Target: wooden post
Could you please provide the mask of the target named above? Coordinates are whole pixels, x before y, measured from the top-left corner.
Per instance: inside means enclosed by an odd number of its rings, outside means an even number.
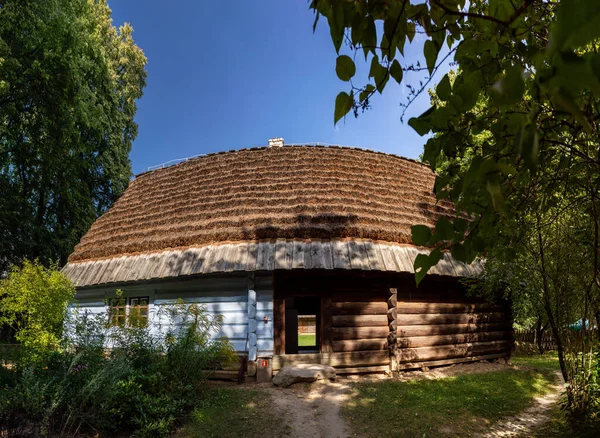
[[[323,296],[321,300],[321,353],[329,353],[333,352],[332,341],[332,298],[330,293],[327,293],[327,295]]]
[[[248,367],[248,376],[254,376],[256,373],[257,345],[257,322],[256,318],[257,308],[257,300],[254,281],[254,275],[250,274],[248,278],[248,306],[247,310],[248,324],[248,360],[250,365]]]
[[[285,300],[280,297],[278,298],[274,298],[274,313],[273,317],[274,329],[274,354],[276,355],[285,354]]]
[[[387,337],[390,360],[390,371],[396,371],[397,367],[397,360],[396,356],[397,350],[397,288],[390,288],[389,290],[387,303],[388,307],[387,315],[389,332]]]

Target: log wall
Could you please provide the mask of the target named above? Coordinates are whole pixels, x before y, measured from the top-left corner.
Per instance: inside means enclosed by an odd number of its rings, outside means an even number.
[[[513,333],[509,306],[488,304],[466,297],[458,285],[449,283],[445,284],[440,282],[433,290],[398,289],[396,314],[397,312],[397,349],[395,357],[399,369],[405,369],[504,357],[509,356],[512,345]]]

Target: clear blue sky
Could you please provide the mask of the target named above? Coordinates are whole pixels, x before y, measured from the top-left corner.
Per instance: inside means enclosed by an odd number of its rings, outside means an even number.
[[[311,30],[314,18],[306,0],[235,0],[226,2],[185,0],[167,3],[155,0],[109,0],[115,26],[129,21],[134,29],[134,39],[148,57],[148,79],[143,98],[139,101],[136,119],[140,129],[131,154],[134,174],[145,171],[147,167],[175,159],[206,153],[264,145],[273,137],[283,137],[286,143],[318,142],[362,147],[417,158],[425,141],[406,124],[400,122],[401,109],[399,103],[406,100],[405,88],[390,80],[384,93],[373,100],[373,108],[356,119],[351,115],[333,127],[333,108],[336,94],[349,88],[335,74],[336,54],[330,39],[326,20],[321,20],[315,34]],[[408,116],[418,115],[430,106],[426,93],[409,109]],[[413,46],[405,52],[407,64],[415,61],[420,50]],[[356,74],[366,80],[365,66]]]

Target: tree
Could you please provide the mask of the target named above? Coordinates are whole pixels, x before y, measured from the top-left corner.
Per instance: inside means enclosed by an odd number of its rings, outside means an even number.
[[[22,267],[13,267],[5,279],[0,280],[0,326],[7,325],[14,330],[16,340],[26,347],[41,351],[50,348],[57,348],[61,342],[63,327],[68,306],[74,299],[75,290],[68,278],[54,267],[46,268],[38,263],[25,260]]]
[[[146,57],[133,41],[131,25],[127,24],[117,29],[112,25],[111,12],[104,0],[0,0],[0,194],[0,272],[6,271],[9,264],[28,258],[37,258],[44,263],[56,259],[62,264],[80,238],[99,214],[105,211],[124,190],[129,182],[131,171],[128,155],[137,133],[137,126],[134,121],[137,99],[141,98],[146,76]]]
[[[383,92],[390,78],[405,85],[409,76],[420,75],[418,86],[408,83],[410,94],[404,109],[421,93],[426,90],[443,62],[452,57],[457,74],[444,75],[436,86],[432,108],[407,122],[422,136],[427,136],[422,157],[437,172],[435,190],[438,200],[450,199],[456,207],[456,216],[440,219],[432,230],[424,226],[413,226],[413,243],[432,248],[429,255],[420,255],[415,261],[417,283],[441,258],[443,250],[449,250],[455,258],[469,263],[483,253],[494,268],[506,269],[495,276],[504,282],[518,278],[523,291],[532,295],[529,303],[540,307],[558,343],[569,343],[568,328],[573,318],[594,319],[600,327],[600,214],[600,104],[600,2],[593,0],[472,0],[432,0],[416,5],[404,0],[312,0],[311,9],[327,19],[336,51],[348,51],[337,58],[336,72],[341,80],[348,81],[350,88],[336,97],[334,116],[335,123],[352,110],[357,114],[371,105],[375,94]],[[599,377],[588,347],[571,349],[559,348],[562,371],[571,388],[583,369],[588,383]],[[405,45],[421,40],[424,64],[402,65]],[[363,54],[370,67],[367,85],[357,84],[355,63]],[[569,370],[579,359],[587,366]],[[569,389],[570,397],[580,390]],[[574,359],[564,363],[570,353]]]

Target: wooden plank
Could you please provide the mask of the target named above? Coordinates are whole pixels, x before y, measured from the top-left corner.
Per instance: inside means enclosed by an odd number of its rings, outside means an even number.
[[[425,367],[429,367],[449,365],[459,363],[463,363],[474,362],[482,360],[487,360],[508,357],[508,352],[504,352],[500,353],[496,353],[476,356],[455,358],[451,359],[436,360],[417,362],[409,362],[400,364],[396,367],[399,370],[416,369]]]
[[[332,314],[337,316],[340,315],[382,315],[387,313],[387,303],[380,301],[374,302],[331,302],[331,308]]]
[[[349,254],[348,242],[339,240],[332,241],[334,267],[334,269],[351,269],[351,265],[350,261]]]
[[[275,256],[276,244],[273,242],[268,242],[267,244],[266,261],[266,270],[271,271],[273,271],[275,266]]]
[[[501,306],[485,303],[439,303],[417,302],[403,302],[399,301],[397,304],[398,314],[434,314],[467,313],[489,312],[496,313],[504,310]]]
[[[457,275],[454,269],[454,267],[452,261],[452,257],[449,252],[444,252],[443,254],[443,258],[438,264],[436,267],[442,272],[442,275],[451,276],[456,277]]]
[[[275,243],[275,252],[274,269],[287,269],[286,262],[286,239],[277,239]]]
[[[340,328],[332,327],[332,337],[333,341],[339,340],[350,339],[362,339],[385,338],[389,332],[388,326],[373,327],[348,327]]]
[[[367,247],[370,243],[361,240],[357,241],[357,245],[361,258],[362,270],[370,270],[371,268],[370,266],[369,251]]]
[[[486,332],[459,334],[410,337],[402,337],[398,338],[398,345],[402,348],[412,348],[430,346],[457,344],[503,340],[509,340],[510,332],[506,331],[497,331],[495,332]]]
[[[368,260],[363,260],[367,253],[364,253],[364,246],[362,252],[358,242],[354,240],[348,241],[349,257],[350,261],[351,269],[356,269],[361,270],[366,269],[364,265],[368,265]]]
[[[294,241],[292,240],[286,240],[285,245],[285,269],[292,269],[292,264],[294,260]]]
[[[381,351],[338,352],[334,353],[302,354],[294,354],[274,355],[272,363],[273,370],[278,370],[285,366],[300,364],[308,364],[315,363],[337,367],[351,367],[363,365],[385,365],[389,364],[389,356],[386,349]]]
[[[184,276],[190,274],[191,268],[195,261],[197,257],[199,252],[197,248],[191,248],[183,252],[182,256],[180,257],[180,261],[178,265],[178,276],[180,275]],[[143,254],[140,258],[145,261]],[[138,270],[138,265],[134,268]]]
[[[384,264],[387,271],[394,272],[399,272],[400,270],[395,260],[395,258],[390,245],[380,244],[380,249]]]
[[[321,300],[321,352],[325,353],[329,353],[333,351],[332,342],[332,303],[331,294],[326,294]]]
[[[369,264],[371,270],[381,271],[385,271],[385,266],[381,252],[381,245],[370,242],[364,245],[367,249]]]
[[[220,271],[225,272],[232,272],[235,266],[235,259],[237,250],[233,244],[226,244],[223,253],[223,262],[220,267]]]
[[[219,370],[214,370],[216,371],[210,370],[212,371],[207,371],[206,370],[208,379],[215,380],[228,380],[237,381],[238,377],[239,371]]]
[[[323,249],[323,245],[319,239],[313,239],[309,245],[311,257],[311,266],[310,264],[311,269],[324,269],[325,264],[324,260]]]
[[[293,249],[293,253],[292,268],[295,269],[301,269],[305,268],[304,247],[304,243],[300,241],[294,241]]]
[[[202,265],[202,273],[204,274],[214,272],[214,265],[218,259],[218,255],[214,245],[209,245],[205,247],[205,256],[204,261]]]
[[[235,252],[235,262],[234,271],[242,271],[246,270],[247,263],[248,257],[248,244],[246,243],[235,244],[236,249]]]
[[[257,262],[258,256],[258,248],[259,246],[257,242],[252,242],[248,243],[248,252],[247,256],[246,267],[245,266],[246,271],[255,271],[256,269]]]
[[[341,340],[333,341],[332,347],[334,352],[350,351],[373,350],[387,350],[387,338],[376,338],[374,339],[346,340]]]
[[[381,315],[356,315],[332,316],[332,321],[333,327],[370,327],[385,326],[387,327],[388,323],[387,314]]]
[[[485,342],[458,344],[441,346],[410,348],[399,348],[397,351],[397,359],[398,363],[448,359],[459,357],[467,357],[490,353],[497,353],[501,350],[509,349],[510,341],[493,341],[491,342]]]
[[[322,241],[323,251],[323,259],[324,269],[330,270],[334,268],[333,251],[332,242],[330,241],[324,241],[323,243]]]
[[[274,335],[274,354],[281,354],[285,353],[285,300],[282,298],[273,298],[273,313]]]
[[[416,257],[417,252],[416,248],[400,246],[396,245],[392,245],[391,250],[397,265],[400,272],[405,272],[414,273],[414,261]]]
[[[505,321],[507,318],[505,312],[496,312],[492,313],[482,313],[460,314],[398,314],[398,325],[420,325],[453,324],[467,324],[490,323]]]
[[[258,249],[256,267],[256,271],[261,271],[267,269],[268,261],[268,252],[269,242],[262,241],[258,243]]]
[[[389,365],[380,365],[382,366],[360,367],[336,368],[336,374],[340,375],[347,374],[352,374],[375,373],[382,373],[390,371]]]
[[[203,271],[203,267],[205,263],[205,260],[208,255],[209,248],[206,246],[197,249],[197,255],[195,260],[190,269],[189,275],[198,274]]]
[[[421,325],[403,326],[399,324],[397,328],[398,337],[429,336],[439,334],[455,334],[494,331],[507,331],[511,329],[511,324],[508,322],[484,324],[451,324],[429,325]]]

